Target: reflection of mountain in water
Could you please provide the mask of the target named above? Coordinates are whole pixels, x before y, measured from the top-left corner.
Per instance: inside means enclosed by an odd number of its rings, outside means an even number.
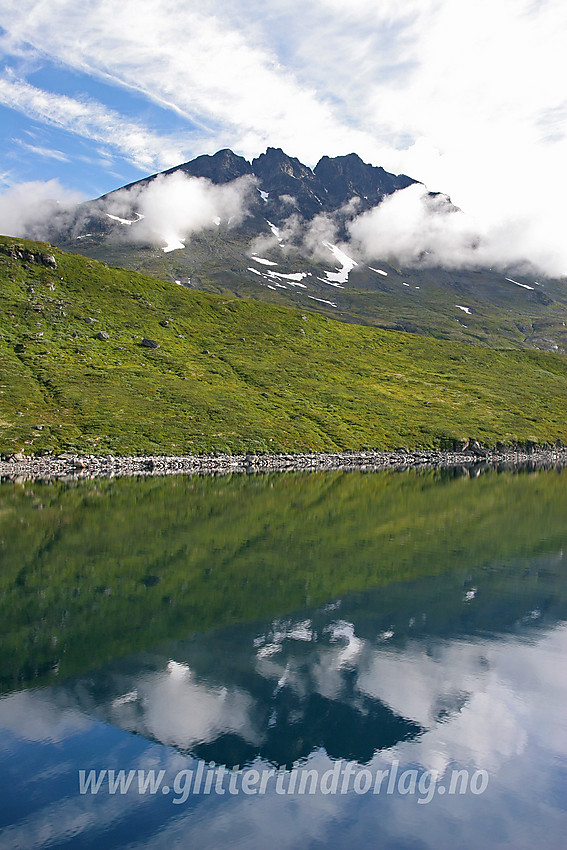
[[[376,752],[421,737],[445,723],[449,730],[488,690],[500,649],[519,637],[532,638],[567,616],[567,603],[562,592],[561,555],[526,564],[483,568],[463,579],[455,576],[433,577],[349,597],[318,609],[304,610],[296,617],[226,628],[165,645],[162,649],[117,661],[89,676],[75,679],[52,691],[59,705],[72,706],[119,727],[210,761],[231,766],[250,762],[259,755],[277,765],[290,765],[322,747],[331,757],[368,763]],[[514,731],[508,719],[504,725],[510,735]]]
[[[213,742],[200,744],[194,747],[194,754],[204,760],[224,764],[241,764],[252,761],[258,754],[274,764],[291,766],[294,761],[304,759],[316,749],[323,748],[331,758],[344,758],[362,763],[368,763],[376,751],[389,748],[403,740],[414,738],[421,730],[417,724],[396,715],[378,700],[359,695],[352,706],[314,693],[301,700],[291,691],[284,690],[274,701],[263,742],[259,748],[252,747],[234,734],[223,734]]]

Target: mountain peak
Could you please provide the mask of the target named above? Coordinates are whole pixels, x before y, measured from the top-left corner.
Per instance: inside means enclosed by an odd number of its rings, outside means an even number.
[[[313,170],[315,175],[327,189],[329,200],[337,206],[347,203],[354,195],[371,205],[377,204],[387,195],[418,182],[404,175],[395,175],[382,168],[365,163],[356,153],[332,158],[324,155]]]
[[[288,155],[280,148],[268,147],[265,153],[252,160],[252,171],[260,179],[262,187],[273,196],[287,196],[292,199],[297,209],[306,217],[310,217],[321,211],[326,195],[324,188],[311,170],[297,159]]]
[[[250,162],[228,148],[222,149],[211,155],[207,154],[201,155],[192,160],[122,187],[127,190],[150,182],[157,177],[181,172],[193,177],[205,178],[216,184],[224,184],[247,175],[255,176],[270,199],[270,214],[275,221],[283,220],[294,209],[305,218],[310,218],[324,210],[331,211],[340,208],[354,197],[360,198],[364,209],[378,204],[386,196],[417,182],[406,175],[395,175],[382,168],[367,164],[355,152],[335,157],[323,156],[313,170],[278,147],[268,147],[265,153],[261,154]],[[283,196],[284,204],[273,206],[277,199]]]
[[[170,169],[163,173],[168,174],[180,170],[193,177],[204,177],[217,184],[223,184],[253,172],[249,162],[229,149],[222,149],[212,155],[202,155],[191,161]]]
[[[272,175],[276,172],[280,172],[294,179],[313,179],[313,172],[296,158],[288,155],[280,148],[268,147],[265,153],[252,160],[252,168],[255,174],[261,178],[268,175]]]

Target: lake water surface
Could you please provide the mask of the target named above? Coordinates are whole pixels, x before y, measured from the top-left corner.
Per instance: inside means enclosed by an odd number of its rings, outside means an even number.
[[[461,476],[453,472],[333,473],[41,483],[3,483],[0,491],[0,848],[15,848],[309,848],[563,848],[567,831],[567,470]]]

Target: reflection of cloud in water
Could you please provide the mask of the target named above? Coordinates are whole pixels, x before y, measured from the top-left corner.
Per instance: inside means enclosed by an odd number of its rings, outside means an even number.
[[[193,671],[186,665],[171,660],[164,671],[143,675],[136,684],[136,689],[113,701],[108,708],[111,722],[123,729],[136,732],[167,745],[174,745],[184,750],[189,750],[197,744],[214,740],[220,734],[228,732],[240,735],[244,740],[253,744],[258,742],[259,736],[251,720],[253,700],[248,693],[233,687],[212,687],[194,680]]]
[[[295,850],[299,848],[335,846],[338,822],[348,814],[350,801],[346,795],[305,795],[277,796],[272,793],[261,797],[247,798],[242,795],[227,799],[223,797],[223,806],[209,811],[207,816],[198,817],[181,812],[179,817],[171,821],[159,832],[142,844],[136,844],[136,850],[184,850],[195,847],[205,850],[217,850],[225,847],[234,850],[263,850],[274,846],[281,850]],[[332,763],[323,752],[315,752],[309,761],[309,768],[322,773],[332,767]]]
[[[215,746],[210,756],[223,760],[223,740],[228,736],[242,742],[237,753],[249,758],[255,752],[286,762],[286,746],[290,760],[310,753],[296,748],[300,737],[306,747],[328,746],[335,757],[358,753],[361,761],[367,762],[373,750],[388,749],[425,766],[443,771],[451,761],[493,770],[525,749],[530,735],[546,746],[567,753],[567,741],[560,708],[567,700],[567,687],[558,673],[562,649],[567,649],[567,629],[558,628],[531,641],[517,639],[408,642],[403,646],[357,638],[352,622],[336,621],[318,630],[303,622],[300,627],[311,632],[312,640],[292,636],[294,624],[281,629],[283,650],[276,655],[259,657],[237,641],[224,669],[212,682],[202,671],[210,668],[214,655],[201,657],[200,673],[195,672],[190,644],[184,662],[169,660],[160,669],[113,673],[105,684],[89,691],[81,681],[49,691],[21,693],[0,701],[0,723],[28,740],[57,740],[88,723],[79,710],[110,722],[117,727],[186,751],[200,752],[201,745]],[[325,725],[351,731],[343,740],[345,752],[333,750]],[[563,729],[564,739],[560,741],[552,730]],[[541,700],[540,693],[553,695]]]
[[[523,752],[530,738],[555,751],[567,754],[567,731],[562,715],[563,707],[567,702],[567,681],[558,674],[567,650],[567,627],[561,627],[531,642],[520,640],[440,643],[430,653],[417,643],[412,643],[404,650],[372,652],[361,666],[357,682],[360,691],[383,701],[394,711],[416,721],[428,730],[417,741],[399,746],[407,755],[427,767],[442,770],[452,761],[494,771],[506,760]],[[563,738],[556,736],[559,729],[563,730]]]
[[[73,706],[68,706],[66,697],[59,699],[57,692],[47,689],[36,691],[23,691],[0,699],[0,728],[14,733],[20,738],[30,742],[57,743],[69,737],[73,734],[87,729],[92,725],[92,721]]]
[[[524,750],[529,736],[545,737],[545,728],[558,728],[560,706],[565,704],[567,693],[557,675],[562,640],[567,645],[566,631],[557,630],[534,643],[509,639],[497,641],[434,641],[430,647],[411,640],[403,649],[356,638],[353,624],[341,621],[330,625],[325,644],[321,633],[309,643],[287,640],[284,653],[254,661],[255,676],[272,683],[269,693],[251,680],[248,691],[227,681],[225,687],[194,681],[190,672],[179,666],[174,676],[170,671],[141,679],[142,715],[135,715],[132,704],[125,704],[117,724],[185,749],[198,742],[211,741],[220,734],[232,733],[258,748],[271,752],[270,738],[282,735],[282,724],[293,717],[294,734],[286,725],[286,735],[303,735],[306,741],[322,742],[318,711],[330,712],[328,723],[333,715],[357,729],[357,718],[374,711],[374,726],[360,726],[359,733],[376,737],[366,743],[377,749],[394,745],[385,728],[397,718],[412,722],[424,730],[417,740],[404,740],[410,729],[399,729],[399,744],[407,757],[428,767],[442,770],[452,761],[492,770]],[[555,692],[555,698],[540,705],[539,693]],[[380,705],[390,710],[392,716],[380,713]],[[363,761],[365,749],[357,746]]]
[[[398,795],[354,799],[343,795],[279,797],[272,793],[251,800],[245,796],[202,799],[198,813],[179,807],[174,816],[156,820],[153,833],[135,848],[230,847],[262,848],[269,846],[275,822],[278,826],[278,846],[284,849],[301,846],[414,846],[418,835],[423,849],[455,846],[450,827],[458,821],[477,846],[494,846],[496,834],[508,847],[529,848],[541,826],[540,800],[544,794],[549,846],[560,846],[562,806],[548,796],[550,753],[556,760],[567,757],[567,732],[563,714],[567,695],[567,683],[560,673],[567,646],[567,626],[562,625],[529,641],[521,639],[410,642],[404,647],[364,640],[353,669],[341,669],[340,655],[349,641],[348,635],[323,645],[321,631],[317,641],[289,643],[283,665],[273,658],[257,659],[253,647],[248,656],[254,663],[245,676],[257,675],[271,686],[263,691],[271,695],[277,687],[314,699],[316,695],[361,706],[361,700],[380,700],[395,713],[418,722],[425,732],[373,757],[369,767],[379,769],[395,757],[403,766],[419,764],[442,771],[449,762],[490,770],[491,782],[486,798],[438,797],[424,808]],[[258,688],[207,683],[188,663],[165,661],[160,670],[110,678],[105,702],[97,701],[98,713],[117,725],[166,741],[210,740],[228,727],[249,740],[257,740]],[[160,798],[141,798],[136,794],[126,797],[89,797],[54,800],[20,821],[3,836],[6,847],[62,846],[70,835],[102,839],[110,826],[136,818],[139,807],[159,808]],[[0,725],[27,740],[64,742],[92,724],[76,710],[82,688],[76,685],[19,694],[0,700]],[[126,767],[163,767],[172,773],[195,764],[173,750],[148,749]],[[306,765],[322,773],[332,762],[322,749],[312,751]],[[109,764],[124,765],[120,738],[107,758]]]
[[[286,746],[291,759],[309,754],[296,745],[301,737],[306,747],[331,746],[325,725],[350,730],[351,737],[342,739],[347,752],[327,749],[336,756],[356,753],[366,763],[373,750],[394,748],[424,767],[442,770],[452,761],[492,770],[524,750],[531,735],[544,745],[567,753],[567,743],[559,707],[566,703],[567,689],[558,673],[562,649],[567,649],[567,629],[558,628],[531,641],[514,638],[478,640],[408,640],[405,645],[356,637],[354,624],[342,619],[316,627],[307,621],[278,623],[261,640],[268,647],[277,637],[283,650],[274,655],[258,655],[258,640],[234,641],[221,674],[212,666],[218,649],[203,647],[189,643],[183,649],[183,659],[158,662],[158,669],[124,667],[102,676],[101,682],[92,689],[84,679],[50,690],[17,694],[0,701],[0,724],[29,740],[60,740],[88,723],[81,711],[125,729],[185,751],[200,752],[201,745],[215,745],[211,756],[222,760],[225,736],[240,740],[238,755],[271,754],[286,763]],[[549,730],[563,729],[565,739],[561,740]],[[541,701],[540,693],[553,695]]]

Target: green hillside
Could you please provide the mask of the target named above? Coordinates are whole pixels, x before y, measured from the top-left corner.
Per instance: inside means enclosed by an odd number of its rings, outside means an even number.
[[[338,322],[312,312],[197,291],[60,251],[47,245],[2,237],[0,241],[0,451],[5,453],[73,450],[89,453],[184,453],[418,447],[444,447],[471,436],[486,444],[532,440],[540,442],[567,441],[567,357],[531,350],[500,350]],[[159,348],[143,347],[143,338],[158,342]]]
[[[565,279],[542,279],[536,285],[533,275],[512,274],[522,285],[513,284],[502,271],[486,269],[401,268],[381,258],[354,267],[344,288],[331,287],[320,280],[327,270],[337,270],[331,254],[327,263],[302,256],[300,252],[276,246],[261,251],[275,266],[272,270],[286,274],[302,272],[310,274],[304,281],[306,288],[296,287],[281,279],[277,288],[266,274],[266,268],[250,256],[251,245],[263,226],[270,233],[263,218],[254,217],[235,229],[220,227],[192,235],[185,249],[166,253],[158,246],[124,240],[119,231],[113,238],[103,234],[57,240],[57,244],[65,250],[173,282],[190,280],[192,288],[230,296],[235,295],[273,304],[308,309],[335,319],[389,329],[403,330],[443,339],[508,348],[528,348],[565,353],[567,349],[567,284]],[[377,273],[371,267],[381,268],[387,275]]]

